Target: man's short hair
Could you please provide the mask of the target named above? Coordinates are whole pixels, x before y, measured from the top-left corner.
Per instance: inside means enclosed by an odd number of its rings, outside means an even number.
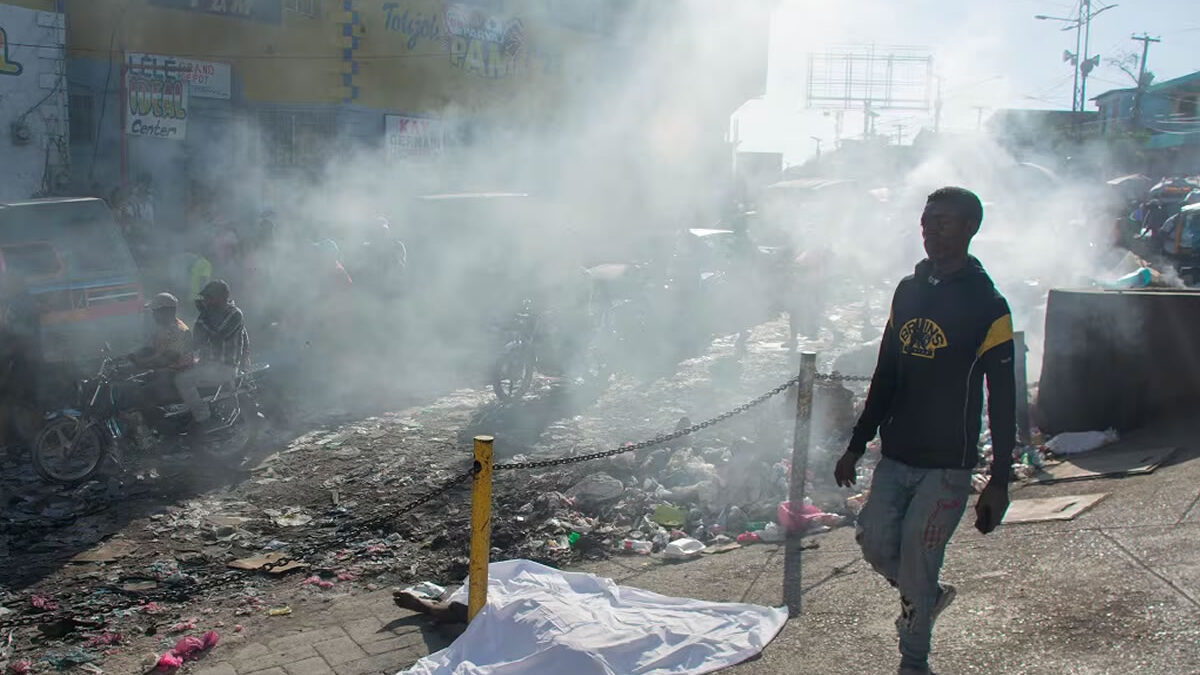
[[[938,202],[952,205],[966,221],[973,231],[978,230],[983,218],[983,206],[978,196],[971,191],[961,187],[953,186],[947,186],[936,190],[927,196],[927,204]]]

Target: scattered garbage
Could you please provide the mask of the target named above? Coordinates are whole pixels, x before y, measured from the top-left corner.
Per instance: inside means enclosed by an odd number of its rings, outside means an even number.
[[[264,509],[264,513],[272,518],[272,522],[281,527],[296,527],[308,524],[313,520],[312,516],[306,513],[299,507],[289,507],[284,510],[268,509]]]
[[[622,542],[622,550],[629,553],[633,553],[641,555],[649,555],[653,549],[653,542],[642,540],[624,539]]]
[[[444,587],[428,581],[425,581],[405,589],[405,592],[412,593],[418,597],[430,600],[437,601],[441,600],[446,594],[446,590]]]
[[[43,595],[34,594],[30,598],[30,604],[36,609],[44,611],[55,611],[58,607],[58,603],[51,599]]]
[[[679,527],[684,524],[686,515],[685,511],[676,507],[665,504],[659,504],[654,510],[653,521],[665,527]]]
[[[697,558],[705,548],[705,544],[695,539],[689,538],[683,538],[672,541],[665,546],[664,553],[664,558],[672,560],[684,560]]]
[[[843,516],[823,512],[818,508],[810,504],[801,504],[798,508],[786,501],[780,504],[777,510],[780,527],[787,533],[794,533],[803,532],[814,527],[836,527],[844,523]]]
[[[607,473],[593,473],[577,483],[566,494],[582,506],[587,507],[594,507],[617,499],[625,492],[624,484]]]
[[[1064,456],[1087,452],[1117,442],[1119,437],[1115,429],[1110,429],[1103,431],[1068,432],[1056,435],[1045,444],[1045,448],[1054,455]]]
[[[738,544],[745,545],[753,543],[757,543],[761,541],[760,537],[755,532],[744,532],[736,536],[736,540]]]
[[[267,615],[271,617],[276,617],[289,615],[292,613],[292,609],[288,606],[277,607],[271,608],[267,611]]]
[[[161,672],[168,672],[182,667],[186,661],[196,660],[204,653],[216,646],[219,641],[219,635],[214,631],[208,631],[200,637],[192,636],[186,636],[177,641],[174,647],[158,657],[156,664],[156,669]]]

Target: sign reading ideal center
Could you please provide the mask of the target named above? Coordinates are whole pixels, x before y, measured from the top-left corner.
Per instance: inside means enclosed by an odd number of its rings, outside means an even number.
[[[124,85],[126,100],[125,131],[128,135],[177,140],[183,140],[186,136],[186,123],[189,105],[189,86],[182,77],[183,69],[167,68],[160,64],[139,62],[142,55],[128,54]]]
[[[231,96],[231,68],[228,64],[141,53],[127,53],[125,86],[126,104],[126,134],[180,140],[185,138],[190,98],[211,98],[228,100]]]

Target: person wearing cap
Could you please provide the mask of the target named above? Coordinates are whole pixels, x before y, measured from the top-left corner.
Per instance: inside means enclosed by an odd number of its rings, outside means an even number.
[[[163,292],[154,296],[144,307],[151,312],[154,328],[149,344],[130,356],[130,360],[138,367],[174,371],[184,370],[193,364],[190,328],[177,316],[178,300],[173,294]]]
[[[211,411],[198,392],[200,387],[218,386],[234,380],[240,370],[249,366],[249,340],[241,310],[234,304],[228,284],[221,280],[213,280],[202,289],[195,304],[199,313],[193,332],[193,345],[198,358],[194,366],[178,374],[175,381],[179,395],[191,413],[196,423],[202,426],[208,423],[211,417]]]
[[[135,367],[153,371],[152,376],[139,387],[135,387],[130,393],[135,406],[146,412],[155,404],[172,399],[174,394],[173,379],[177,373],[191,366],[193,362],[191,332],[186,323],[177,317],[178,301],[174,295],[164,292],[155,295],[145,306],[152,318],[152,332],[147,345],[127,357]]]

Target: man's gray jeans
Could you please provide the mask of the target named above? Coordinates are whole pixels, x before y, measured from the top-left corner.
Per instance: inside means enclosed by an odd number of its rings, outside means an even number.
[[[901,593],[901,614],[896,623],[898,632],[902,667],[920,669],[928,667],[932,628],[931,613],[939,594],[939,576],[947,543],[962,518],[970,492],[971,471],[959,469],[919,469],[885,457],[877,466],[873,475],[870,493],[858,520],[856,535],[865,559]]]
[[[237,373],[235,368],[221,363],[206,362],[198,364],[179,373],[175,379],[176,388],[183,402],[189,410],[196,422],[205,422],[212,416],[208,404],[200,397],[199,387],[213,387],[232,382]]]

